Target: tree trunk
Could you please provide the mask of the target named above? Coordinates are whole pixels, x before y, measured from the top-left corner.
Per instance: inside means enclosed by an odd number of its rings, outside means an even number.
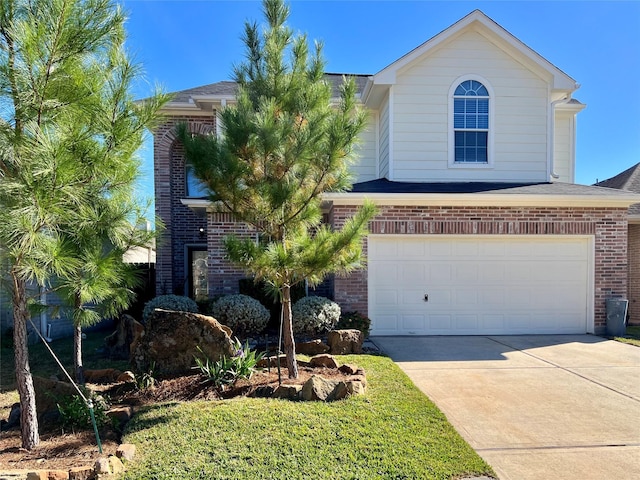
[[[293,334],[291,304],[290,289],[290,285],[284,285],[282,293],[283,325],[284,347],[284,353],[286,354],[289,378],[298,378],[298,369],[295,354],[295,343]]]
[[[74,327],[74,369],[76,381],[78,384],[83,385],[85,384],[82,356],[82,329],[79,325]]]
[[[21,411],[20,420],[22,447],[27,450],[33,450],[40,442],[38,430],[38,423],[36,407],[34,386],[29,364],[27,329],[27,323],[30,317],[27,309],[26,284],[12,272],[13,282],[14,353],[15,357],[16,381],[19,394]]]

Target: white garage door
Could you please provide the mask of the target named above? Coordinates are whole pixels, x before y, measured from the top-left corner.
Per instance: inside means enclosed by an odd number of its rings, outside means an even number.
[[[368,275],[369,307],[373,335],[444,335],[584,333],[591,330],[592,264],[591,240],[587,237],[475,236],[370,236],[368,242]]]

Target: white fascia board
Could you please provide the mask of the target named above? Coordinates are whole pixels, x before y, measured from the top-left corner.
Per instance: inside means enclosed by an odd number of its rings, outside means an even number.
[[[199,107],[195,103],[191,102],[169,102],[162,107],[161,111],[168,110],[172,111],[177,110],[199,110]]]
[[[496,40],[500,40],[506,46],[514,49],[530,61],[550,74],[553,79],[552,88],[572,92],[579,87],[576,81],[521,41],[493,20],[479,10],[476,10],[436,35],[375,74],[372,78],[374,84],[395,84],[397,73],[419,58],[426,54],[467,28],[476,28],[480,25],[493,34]]]
[[[236,101],[236,95],[194,95],[190,97],[194,102],[201,102],[216,103],[220,104],[224,102],[230,103]]]
[[[441,194],[407,193],[392,194],[386,193],[328,193],[323,196],[323,200],[331,202],[335,205],[362,205],[367,199],[377,205],[412,206],[444,206],[523,207],[527,206],[552,207],[602,207],[627,208],[631,205],[638,202],[638,195],[621,196],[591,195],[543,195],[521,194]]]
[[[564,111],[568,112],[577,113],[583,110],[588,105],[581,103],[560,103],[555,106],[556,111]]]
[[[211,201],[207,199],[195,198],[184,198],[180,200],[182,204],[192,209],[209,209],[214,205]]]

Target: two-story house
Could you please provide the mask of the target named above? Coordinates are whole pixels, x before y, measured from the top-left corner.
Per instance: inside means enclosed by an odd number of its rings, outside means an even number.
[[[360,101],[369,113],[369,125],[362,137],[359,162],[353,169],[355,180],[352,192],[325,194],[326,219],[338,228],[367,197],[380,206],[366,242],[367,268],[333,281],[333,296],[344,310],[356,310],[371,317],[373,335],[444,334],[599,333],[605,329],[605,299],[627,294],[627,208],[639,198],[627,192],[574,184],[576,116],[585,106],[571,96],[578,87],[575,80],[535,52],[478,10],[473,12],[374,75],[356,75]],[[246,275],[225,260],[221,239],[229,233],[250,234],[226,214],[209,212],[203,191],[185,163],[174,130],[175,123],[188,122],[193,134],[218,133],[217,111],[234,101],[235,83],[221,82],[179,92],[166,107],[167,122],[154,133],[156,211],[167,227],[157,253],[157,293],[183,293],[195,297],[238,291],[238,279]],[[341,82],[341,75],[328,75],[327,82]]]

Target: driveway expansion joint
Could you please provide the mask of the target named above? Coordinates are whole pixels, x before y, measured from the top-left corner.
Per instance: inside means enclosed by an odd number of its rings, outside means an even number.
[[[568,367],[564,367],[555,363],[540,357],[526,350],[524,350],[504,342],[502,342],[490,336],[486,336],[487,339],[499,344],[520,352],[535,359],[548,364],[554,367],[576,376],[582,379],[630,399],[636,402],[640,403],[640,399],[619,390],[592,379],[586,376],[582,375]]]

